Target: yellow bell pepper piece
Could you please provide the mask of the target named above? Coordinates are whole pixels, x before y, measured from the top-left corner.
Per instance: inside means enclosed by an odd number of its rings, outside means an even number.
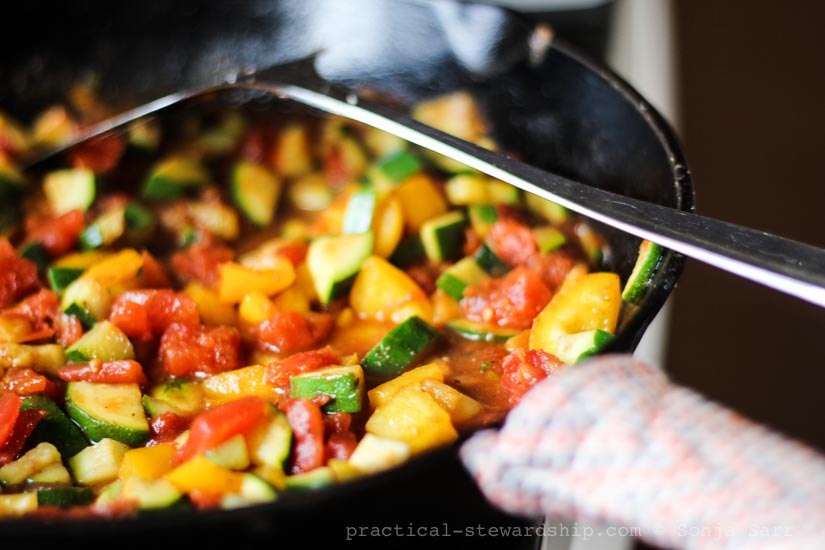
[[[256,395],[264,399],[273,400],[278,398],[275,388],[265,382],[266,369],[265,365],[252,365],[214,375],[203,380],[202,386],[207,406],[213,406],[237,399],[249,395]]]
[[[230,470],[211,461],[203,456],[197,456],[172,470],[163,478],[169,481],[181,491],[186,492],[197,490],[213,493],[225,494],[239,491],[243,480],[243,474]]]
[[[465,426],[483,411],[483,406],[476,400],[466,395],[454,388],[442,382],[432,379],[425,379],[420,382],[421,389],[433,396],[440,406],[447,411],[454,426],[460,429]]]
[[[173,469],[172,461],[176,451],[174,446],[168,442],[147,447],[136,448],[126,451],[121,462],[118,477],[123,480],[132,477],[137,477],[146,480],[154,480],[160,478]]]
[[[404,220],[407,227],[411,232],[418,232],[423,224],[430,219],[447,212],[447,203],[437,183],[427,174],[420,172],[411,176],[396,189],[396,194],[402,207]]]
[[[430,379],[443,383],[446,366],[438,362],[433,362],[410,370],[390,380],[379,385],[368,391],[368,396],[371,406],[375,409],[387,403],[402,389],[408,385],[412,384],[416,384],[426,379]]]
[[[559,338],[563,335],[598,329],[613,333],[615,330],[621,305],[621,290],[619,277],[616,273],[598,272],[579,276],[565,282],[560,290],[534,320],[530,333],[529,348],[543,350],[551,354],[556,353]]]
[[[390,194],[379,201],[374,216],[371,228],[375,236],[374,247],[375,254],[385,258],[389,257],[395,249],[403,236],[404,224],[404,215],[401,203],[394,195]]]
[[[412,302],[421,302],[420,311],[415,310],[408,312],[405,318],[412,314],[419,314],[425,320],[429,322],[432,318],[432,307],[426,294],[411,277],[381,257],[373,255],[365,260],[354,282],[350,295],[350,304],[353,309],[360,317],[374,320],[400,322],[395,320],[393,315],[395,311]]]
[[[450,416],[431,395],[415,385],[408,385],[402,389],[389,401],[374,412],[366,422],[366,431],[377,436],[398,440],[408,444],[413,455],[418,453],[447,444],[457,439],[458,435],[451,421]]]
[[[53,264],[54,267],[60,267],[85,269],[106,259],[111,254],[98,250],[89,250],[89,251],[69,253],[57,259]]]
[[[135,285],[144,262],[143,256],[134,249],[125,249],[109,256],[90,266],[82,276],[97,280],[102,285],[110,289],[121,286],[128,288]]]
[[[252,326],[256,325],[271,317],[278,310],[273,303],[266,295],[259,291],[251,291],[243,297],[239,305],[238,311],[238,315],[241,322],[247,325]]]
[[[272,269],[262,270],[255,270],[244,267],[235,262],[227,262],[221,265],[218,286],[218,293],[221,301],[227,303],[239,303],[250,291],[258,291],[268,296],[272,296],[292,285],[295,280],[295,271],[288,259],[279,257],[277,262],[273,264]]]
[[[230,304],[225,303],[221,301],[216,291],[198,282],[191,282],[184,287],[184,292],[190,296],[195,302],[200,316],[202,320],[205,324],[219,325],[235,325],[237,320],[237,315],[234,307]]]
[[[291,286],[273,298],[272,302],[277,310],[282,311],[293,311],[301,313],[306,313],[310,311],[310,299],[304,291],[296,286]]]
[[[355,353],[362,357],[374,347],[386,334],[393,327],[389,323],[355,318],[351,323],[344,326],[338,326],[333,332],[329,343],[343,355]]]

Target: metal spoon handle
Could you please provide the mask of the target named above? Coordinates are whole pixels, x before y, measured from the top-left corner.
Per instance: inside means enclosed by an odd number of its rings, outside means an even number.
[[[272,82],[260,73],[251,85],[331,114],[345,117],[388,132],[450,158],[521,189],[557,203],[580,214],[716,267],[820,306],[825,307],[825,249],[819,248],[757,230],[604,191],[531,166],[436,130],[384,105],[360,97],[350,91],[338,89],[323,80],[298,76],[285,82],[283,72],[277,72]]]

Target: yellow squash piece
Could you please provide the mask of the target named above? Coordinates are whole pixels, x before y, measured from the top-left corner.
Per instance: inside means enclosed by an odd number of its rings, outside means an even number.
[[[409,445],[411,452],[415,454],[444,445],[456,440],[458,435],[451,421],[450,416],[431,395],[415,385],[409,385],[400,390],[393,398],[374,412],[366,422],[366,431],[376,436],[399,440]]]
[[[0,518],[19,517],[36,510],[38,506],[37,492],[26,492],[28,493],[5,494],[0,496]]]
[[[124,249],[103,259],[89,267],[82,277],[94,279],[113,293],[121,289],[134,287],[137,282],[139,274],[144,262],[143,256],[134,249]]]
[[[276,399],[278,395],[273,387],[265,382],[266,369],[265,365],[252,365],[214,375],[203,380],[202,387],[207,405],[213,406],[240,398],[249,395],[256,395],[265,399]]]
[[[429,379],[439,382],[444,382],[444,371],[446,367],[442,363],[434,362],[410,370],[394,378],[375,387],[368,391],[368,396],[371,406],[375,409],[387,403],[402,389],[408,385],[419,383],[424,380]]]
[[[174,469],[163,478],[169,481],[181,491],[186,492],[197,490],[213,493],[225,494],[239,491],[243,480],[243,474],[229,469],[219,465],[202,456],[197,456]]]
[[[483,410],[481,403],[446,384],[433,379],[425,379],[420,382],[421,389],[433,396],[440,406],[446,410],[449,414],[453,425],[460,429],[465,426],[479,415]]]
[[[560,290],[534,320],[530,333],[529,348],[543,350],[551,354],[556,354],[559,338],[565,335],[596,329],[600,329],[611,333],[615,331],[621,304],[621,284],[618,274],[606,272],[597,272],[579,276],[565,282]]]
[[[288,259],[279,257],[277,262],[273,263],[272,269],[262,270],[255,270],[247,268],[235,262],[227,262],[221,265],[218,286],[219,299],[226,303],[239,303],[250,291],[257,291],[267,296],[272,296],[292,285],[295,280],[295,271]]]
[[[389,257],[395,249],[402,238],[404,227],[404,215],[401,203],[398,198],[391,194],[378,201],[371,228],[375,236],[374,247],[375,254],[385,258]]]
[[[418,232],[425,222],[447,212],[447,202],[439,187],[438,183],[425,173],[420,172],[411,176],[398,187],[395,192],[402,207],[405,224],[410,232]]]
[[[354,282],[350,295],[350,305],[360,317],[374,320],[399,322],[404,319],[396,320],[398,316],[393,314],[398,310],[415,303],[412,313],[418,314],[424,321],[431,322],[433,316],[432,307],[426,294],[411,277],[379,256],[372,255],[365,260]]]

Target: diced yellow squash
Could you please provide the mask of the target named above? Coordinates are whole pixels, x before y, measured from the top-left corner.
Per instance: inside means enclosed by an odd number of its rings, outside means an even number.
[[[218,291],[220,300],[226,303],[239,303],[250,291],[258,291],[267,296],[272,296],[292,285],[295,280],[295,272],[290,260],[278,256],[278,261],[274,263],[272,269],[262,270],[253,270],[242,266],[235,262],[227,262],[221,265],[219,274]]]
[[[412,455],[456,441],[458,434],[447,411],[429,394],[416,385],[408,385],[400,390],[396,395],[372,414],[366,424],[366,431],[371,434],[401,441],[409,445]]]
[[[444,371],[446,367],[441,362],[434,362],[417,367],[375,387],[368,391],[368,397],[372,408],[375,409],[387,403],[403,388],[408,385],[420,383],[424,380],[429,379],[439,382],[444,382]]]
[[[313,278],[308,266],[307,262],[302,262],[295,268],[296,276],[295,287],[303,292],[310,302],[314,303],[318,302],[318,297]]]
[[[103,259],[89,267],[82,277],[95,279],[114,294],[114,290],[118,290],[122,287],[128,289],[137,283],[140,271],[143,266],[144,258],[140,253],[133,249],[124,249]]]
[[[313,166],[313,149],[310,145],[309,135],[306,126],[298,124],[289,124],[279,131],[272,156],[272,165],[276,172],[286,177],[297,177],[310,171]]]
[[[425,100],[416,105],[412,112],[413,118],[447,133],[468,141],[474,142],[487,135],[486,125],[477,103],[470,93],[462,90],[442,95]]]
[[[189,213],[194,223],[197,227],[206,229],[211,233],[220,237],[225,240],[230,241],[234,240],[238,237],[240,229],[240,224],[237,211],[232,207],[219,201],[210,200],[196,202],[189,204]]]
[[[399,324],[410,317],[417,316],[428,323],[432,324],[433,316],[433,306],[429,300],[413,300],[405,303],[393,310],[390,315],[390,321],[394,324]]]
[[[479,402],[448,385],[433,379],[425,379],[420,382],[421,389],[433,396],[440,406],[442,406],[449,414],[452,422],[455,427],[460,430],[479,415],[483,410],[483,406]]]
[[[56,146],[68,142],[76,133],[78,129],[76,121],[74,121],[66,107],[62,105],[54,105],[39,114],[32,124],[31,135],[32,142],[40,146]]]
[[[432,324],[437,327],[443,326],[447,321],[464,316],[464,312],[459,302],[438,287],[431,296],[431,301],[433,313]]]
[[[50,464],[26,479],[26,483],[35,483],[72,484],[71,476],[62,462]]]
[[[375,236],[374,247],[375,254],[385,258],[389,257],[395,249],[403,236],[404,226],[404,217],[401,203],[397,197],[391,193],[379,201],[373,219],[371,228]]]
[[[445,185],[445,192],[450,203],[454,205],[465,205],[482,204],[490,202],[488,190],[487,179],[483,176],[479,174],[467,173],[461,173],[454,176],[447,181]]]
[[[249,395],[256,395],[265,399],[274,399],[278,397],[274,387],[265,382],[266,369],[265,365],[252,365],[214,375],[203,380],[202,385],[205,399],[208,406],[213,406],[240,398]]]
[[[506,349],[510,350],[519,348],[523,349],[527,349],[529,346],[530,333],[530,329],[526,329],[522,331],[511,337],[506,340],[504,345]]]
[[[278,310],[271,299],[265,294],[256,290],[247,293],[242,299],[238,308],[238,315],[241,322],[248,326],[254,326],[270,318]]]
[[[187,294],[195,301],[200,317],[205,324],[216,325],[235,325],[237,320],[236,310],[232,305],[221,301],[216,291],[198,282],[193,281],[187,284],[183,291]]]
[[[390,323],[356,318],[351,322],[342,327],[338,327],[333,331],[330,342],[331,345],[343,355],[354,353],[362,357],[374,347],[386,334],[392,327]]]
[[[107,483],[118,479],[121,464],[125,453],[129,450],[129,446],[121,442],[108,438],[104,438],[95,444],[84,449],[69,459],[69,465],[75,480],[79,484],[92,486]]]
[[[278,311],[292,311],[302,313],[306,313],[310,311],[310,300],[305,292],[301,289],[294,285],[281,292],[273,298],[272,302]]]
[[[0,343],[0,368],[21,367],[31,368],[42,374],[51,374],[56,376],[57,370],[66,365],[65,348],[58,344],[51,344],[31,345],[11,343]]]
[[[0,483],[7,485],[11,485],[21,483],[27,478],[39,472],[49,465],[61,462],[61,455],[55,446],[50,443],[43,442],[28,451],[18,459],[4,465],[0,470]]]
[[[4,494],[0,494],[0,518],[19,517],[36,510],[38,506],[37,492],[23,492],[25,493]]]
[[[395,311],[411,302],[422,302],[427,305],[421,307],[426,311],[422,318],[428,321],[432,319],[432,314],[428,296],[411,277],[381,257],[373,255],[365,260],[354,282],[350,295],[350,304],[354,311],[361,317],[380,321],[391,321]],[[430,310],[427,316],[426,309]]]
[[[551,354],[556,353],[559,338],[564,335],[597,329],[614,333],[621,305],[621,284],[618,274],[606,272],[597,272],[580,276],[565,282],[549,303],[534,320],[530,333],[529,348],[543,350]]]
[[[229,469],[219,465],[202,456],[198,456],[182,464],[171,471],[163,478],[169,481],[181,491],[186,492],[197,490],[213,493],[225,494],[239,491],[243,480],[243,474]]]
[[[411,453],[410,447],[407,443],[390,438],[382,437],[367,433],[361,440],[349,459],[349,463],[362,472],[369,473],[375,472],[390,468],[402,463],[408,459]]]
[[[157,480],[174,468],[172,463],[176,450],[171,443],[163,443],[151,446],[129,449],[123,456],[118,475],[120,479],[136,477],[146,480]]]
[[[31,323],[27,318],[17,315],[0,315],[0,342],[17,343],[25,339],[31,332]]]
[[[423,224],[430,219],[438,216],[447,212],[447,202],[435,180],[430,175],[420,172],[411,176],[398,187],[395,192],[401,204],[405,225],[410,232],[418,232]]]

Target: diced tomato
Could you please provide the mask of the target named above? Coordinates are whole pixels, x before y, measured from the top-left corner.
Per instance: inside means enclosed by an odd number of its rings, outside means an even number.
[[[125,142],[122,136],[115,134],[91,139],[73,148],[70,152],[71,165],[75,168],[84,168],[89,169],[97,173],[107,173],[115,167],[120,159],[125,149]]]
[[[166,266],[158,260],[151,254],[144,249],[141,253],[143,260],[143,264],[140,277],[142,286],[149,288],[165,288],[172,287],[172,279]]]
[[[36,293],[29,296],[24,299],[13,308],[12,312],[26,317],[31,323],[33,331],[40,331],[50,327],[55,318],[60,314],[59,298],[51,289],[41,289]]]
[[[0,398],[0,447],[5,445],[13,431],[19,415],[19,410],[22,403],[21,399],[17,394],[10,392],[5,392]]]
[[[29,368],[12,368],[7,370],[2,380],[2,387],[7,390],[21,396],[25,396],[39,394],[44,394],[54,399],[58,397],[60,393],[56,384],[45,376]]]
[[[13,249],[9,252],[10,245],[6,239],[0,239],[0,241],[5,241],[0,259],[0,308],[8,307],[13,304],[19,299],[39,287],[39,282],[36,264],[30,260],[17,256]]]
[[[197,489],[192,489],[187,493],[190,501],[198,510],[207,510],[214,509],[220,506],[223,496],[220,492]]]
[[[190,420],[171,411],[167,411],[158,415],[151,419],[150,424],[151,437],[147,444],[149,446],[174,440],[178,436],[190,426]]]
[[[103,361],[94,359],[89,362],[68,365],[60,368],[57,372],[58,377],[66,382],[81,381],[110,384],[136,383],[140,385],[145,385],[147,381],[143,368],[137,361],[131,360]]]
[[[530,327],[534,318],[552,298],[552,293],[537,274],[520,265],[502,278],[484,280],[479,284],[466,287],[461,304],[468,319],[516,329],[525,329]]]
[[[67,347],[74,343],[82,337],[84,330],[81,322],[76,316],[68,315],[61,313],[54,320],[54,327],[56,334],[56,342],[62,346]]]
[[[504,218],[496,221],[490,229],[486,240],[495,254],[510,267],[514,267],[524,263],[538,251],[537,244],[531,228],[524,224],[509,218]]]
[[[535,384],[560,368],[564,363],[556,357],[542,350],[530,350],[516,349],[506,356],[502,363],[502,374],[501,383],[502,387],[509,395],[510,405],[513,406],[517,404],[525,393]]]
[[[258,396],[250,395],[231,401],[202,413],[195,417],[191,423],[189,436],[184,445],[179,448],[175,456],[175,462],[180,464],[215,447],[235,435],[247,433],[258,424],[265,415],[267,402]]]
[[[187,376],[219,373],[241,367],[240,344],[240,333],[236,328],[227,326],[210,327],[201,325],[191,326],[177,323],[173,323],[162,335],[158,354],[161,366],[171,376]]]
[[[28,410],[20,411],[12,431],[8,437],[4,445],[0,445],[0,467],[14,460],[23,448],[29,436],[41,419],[46,415],[45,411],[37,409],[30,409]]]
[[[436,281],[439,275],[437,268],[434,264],[427,264],[425,265],[415,265],[407,268],[405,271],[427,295],[431,295],[436,290]]]
[[[293,398],[286,401],[281,405],[281,409],[286,415],[293,432],[295,441],[292,460],[291,473],[296,474],[311,471],[324,465],[325,453],[323,414],[319,406],[314,403],[309,399],[303,398]]]
[[[171,266],[178,277],[185,282],[194,280],[199,281],[208,286],[213,286],[218,279],[220,265],[233,259],[235,254],[231,248],[212,242],[200,241],[185,249],[174,253],[171,258]]]
[[[340,356],[329,345],[321,349],[297,353],[286,358],[270,363],[266,370],[266,382],[277,387],[288,389],[292,377],[302,373],[314,371],[329,365],[335,365],[340,363]]]
[[[287,259],[296,267],[301,264],[305,260],[308,250],[308,244],[297,242],[295,243],[287,243],[277,248],[276,255],[284,257]]]
[[[35,217],[26,218],[27,240],[40,242],[52,258],[65,254],[74,248],[77,239],[84,228],[84,216],[81,210],[75,209],[60,216],[52,218],[43,219]]]
[[[260,342],[271,348],[278,353],[292,353],[308,349],[317,344],[327,336],[332,327],[332,320],[330,315],[322,313],[311,312],[303,314],[292,311],[281,311],[259,324],[256,331]]]
[[[338,412],[333,412],[324,415],[324,422],[325,432],[328,436],[337,433],[349,432],[352,421],[352,416],[350,413]]]
[[[326,459],[348,460],[358,444],[357,437],[351,431],[335,433],[331,434],[326,442],[325,451]]]
[[[352,169],[346,159],[343,149],[339,146],[334,146],[323,162],[324,175],[331,186],[339,188],[351,180],[352,174]]]
[[[478,233],[469,225],[465,230],[465,238],[463,250],[465,256],[470,256],[474,254],[478,248],[483,242]]]
[[[561,251],[540,254],[536,254],[529,258],[525,264],[528,269],[539,275],[546,286],[554,292],[559,288],[567,275],[573,267],[575,263],[569,254]]]
[[[265,130],[260,128],[253,128],[245,134],[240,146],[240,156],[244,159],[253,162],[259,163],[263,162],[267,151],[271,151],[274,138],[274,132]]]
[[[148,289],[124,292],[112,304],[109,320],[130,337],[143,341],[149,340],[164,333],[168,327],[174,323],[193,326],[201,324],[196,302],[187,294],[182,292],[175,292],[169,289]]]

